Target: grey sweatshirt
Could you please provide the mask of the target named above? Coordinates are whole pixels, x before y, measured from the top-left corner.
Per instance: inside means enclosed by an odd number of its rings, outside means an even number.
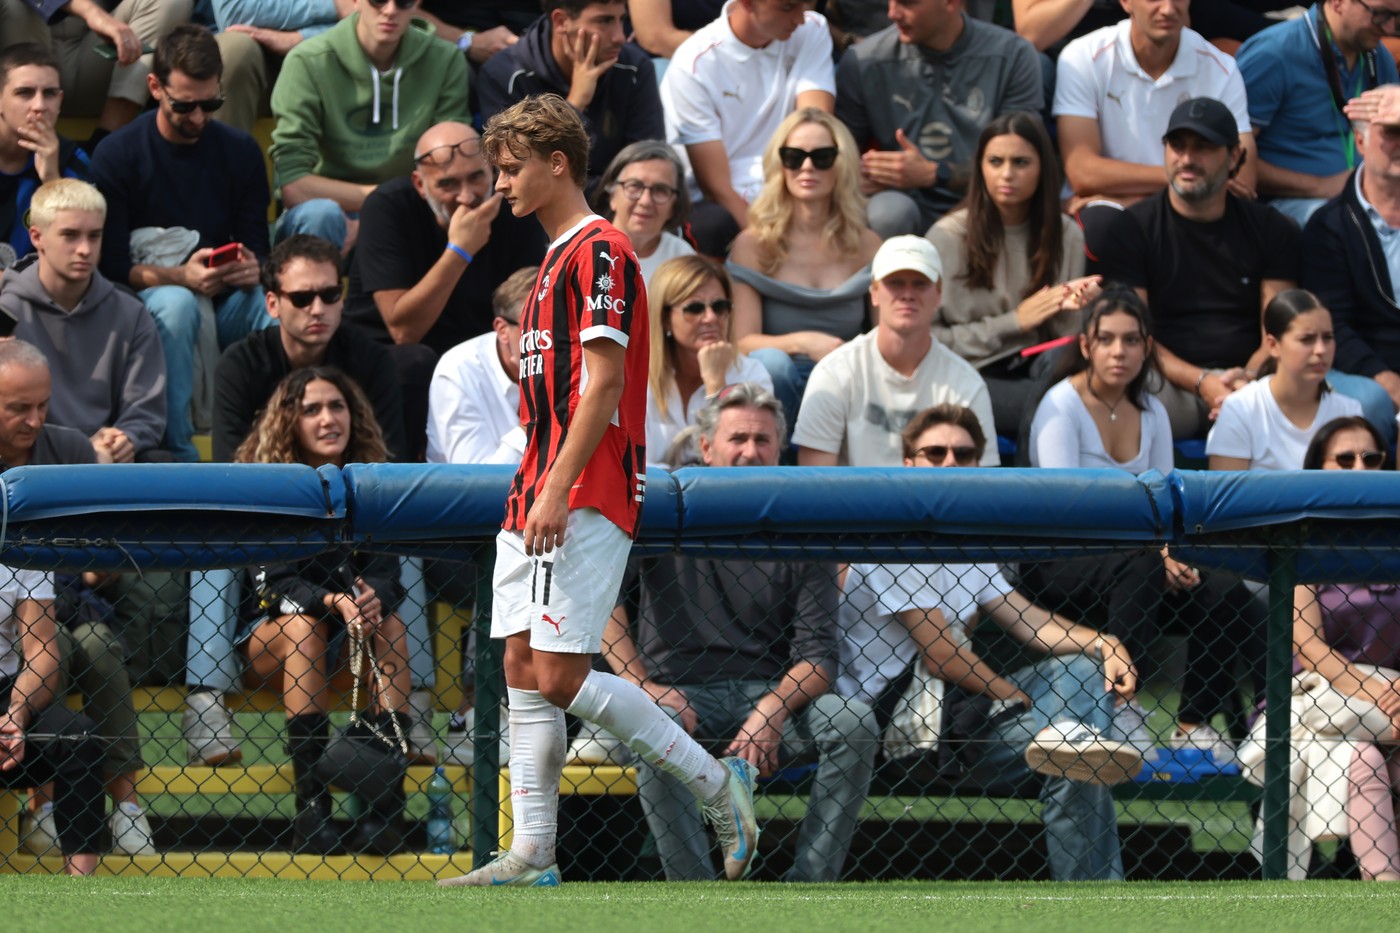
[[[0,305],[18,321],[14,335],[35,344],[47,357],[52,375],[53,391],[48,413],[48,423],[76,429],[90,436],[103,426],[114,426],[125,432],[138,452],[158,447],[166,428],[166,368],[162,346],[152,317],[137,298],[119,289],[96,271],[86,295],[70,313],[54,303],[39,281],[37,259],[8,270],[0,281]]]

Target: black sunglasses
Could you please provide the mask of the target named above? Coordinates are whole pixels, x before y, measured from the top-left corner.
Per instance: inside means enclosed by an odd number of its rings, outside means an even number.
[[[939,464],[944,463],[950,450],[951,450],[955,463],[960,466],[968,466],[976,463],[977,455],[975,447],[969,446],[960,446],[931,445],[919,448],[914,451],[915,457],[921,457],[932,463]]]
[[[419,0],[368,0],[370,6],[376,9],[382,9],[387,3],[391,3],[399,10],[404,11],[412,9],[418,5]]]
[[[1332,459],[1344,469],[1350,470],[1354,468],[1359,457],[1364,468],[1369,470],[1380,468],[1385,460],[1386,454],[1382,451],[1372,451],[1356,452],[1349,451],[1336,453]]]
[[[343,294],[343,285],[337,285],[321,289],[290,291],[279,291],[278,294],[287,299],[295,308],[304,309],[310,306],[314,299],[318,298],[326,305],[336,304],[342,300]]]
[[[778,149],[780,162],[784,168],[795,171],[801,169],[806,160],[810,158],[815,169],[820,170],[830,169],[835,163],[839,150],[834,146],[818,148],[810,151],[786,146]]]
[[[223,95],[214,98],[192,101],[177,100],[169,96],[168,86],[162,85],[166,92],[165,98],[169,104],[173,112],[180,115],[188,115],[198,108],[206,113],[212,113],[217,111],[224,105],[225,99]]]
[[[713,310],[718,317],[728,314],[732,311],[732,303],[729,299],[721,298],[707,303],[700,300],[692,301],[680,306],[680,310],[688,317],[700,317],[707,308]]]

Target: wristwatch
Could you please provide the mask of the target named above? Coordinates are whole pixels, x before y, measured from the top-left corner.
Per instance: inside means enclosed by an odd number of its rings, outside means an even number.
[[[468,30],[463,33],[457,41],[457,47],[464,53],[468,53],[474,40],[475,32]]]

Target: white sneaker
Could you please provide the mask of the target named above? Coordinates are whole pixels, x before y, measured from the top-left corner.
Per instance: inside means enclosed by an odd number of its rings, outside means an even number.
[[[36,811],[25,810],[21,813],[20,826],[20,845],[23,850],[35,856],[41,856],[60,853],[52,802],[42,804]]]
[[[475,748],[472,735],[474,724],[474,709],[466,714],[466,726],[460,730],[448,729],[444,738],[444,753],[441,763],[471,768],[475,759]]]
[[[558,887],[562,883],[557,863],[542,869],[531,865],[512,853],[507,852],[490,862],[462,876],[439,880],[436,885],[442,887],[467,886],[481,886]]]
[[[131,856],[146,855],[156,855],[156,849],[152,841],[150,824],[142,808],[134,803],[126,802],[117,806],[110,815],[109,822],[112,838],[112,853]]]
[[[631,751],[621,740],[594,723],[583,721],[581,727],[570,745],[565,758],[566,763],[593,766],[626,766],[631,763],[633,756]]]
[[[1209,753],[1217,767],[1224,767],[1238,764],[1234,745],[1213,727],[1203,723],[1188,731],[1178,727],[1173,730],[1170,740],[1171,747],[1178,749],[1192,749]]]
[[[1156,746],[1155,735],[1148,725],[1148,713],[1135,701],[1129,701],[1115,709],[1114,715],[1104,734],[1106,738],[1128,744],[1147,757]]]
[[[433,727],[434,705],[432,694],[425,690],[415,690],[409,694],[408,702],[411,725],[406,739],[409,747],[408,756],[411,763],[431,766],[439,764],[439,756]]]
[[[181,726],[186,742],[189,765],[215,767],[240,761],[243,755],[233,735],[233,716],[224,704],[222,696],[216,692],[202,691],[187,695]]]
[[[1060,721],[1043,728],[1031,741],[1025,753],[1025,761],[1031,769],[1039,773],[1083,783],[1111,785],[1128,781],[1140,772],[1144,764],[1143,754],[1127,743],[1106,738],[1095,728],[1074,721]]]

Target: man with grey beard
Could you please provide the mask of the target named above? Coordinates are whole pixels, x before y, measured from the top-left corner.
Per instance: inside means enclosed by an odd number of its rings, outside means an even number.
[[[381,184],[367,198],[362,209],[359,239],[350,271],[346,319],[370,329],[390,347],[403,389],[410,442],[421,440],[426,423],[428,386],[438,357],[455,345],[493,329],[492,293],[517,269],[541,262],[548,244],[539,224],[501,209],[501,197],[493,194],[493,177],[482,153],[479,134],[467,124],[446,121],[429,128],[416,143],[413,174]]]
[[[1199,96],[1182,102],[1172,113],[1163,138],[1167,188],[1121,212],[1111,221],[1096,271],[1136,289],[1152,310],[1156,360],[1164,378],[1157,394],[1168,410],[1175,439],[1203,437],[1224,398],[1254,379],[1268,354],[1262,343],[1261,311],[1277,293],[1295,286],[1299,261],[1299,232],[1294,222],[1275,211],[1229,192],[1228,183],[1240,170],[1246,156],[1232,112],[1218,100]]]

